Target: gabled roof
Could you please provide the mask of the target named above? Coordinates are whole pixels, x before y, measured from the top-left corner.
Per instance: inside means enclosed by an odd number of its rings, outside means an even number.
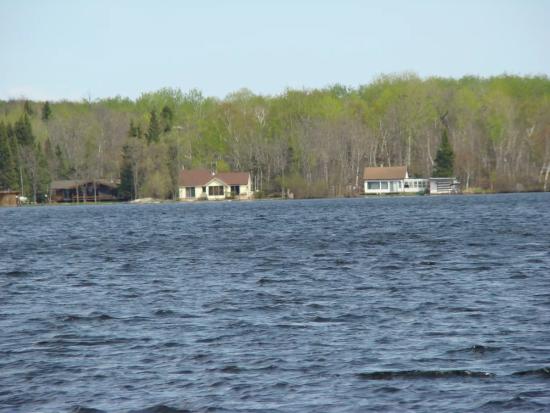
[[[396,166],[394,167],[366,167],[364,170],[364,180],[381,180],[404,179],[407,177],[407,166]]]
[[[180,186],[192,187],[193,186],[204,186],[209,181],[213,178],[213,174],[209,170],[205,169],[195,169],[191,170],[182,170],[180,174],[180,178],[179,180]]]
[[[247,185],[249,182],[249,178],[250,174],[247,172],[221,172],[215,175],[216,176],[228,185]]]
[[[184,187],[205,186],[210,181],[215,178],[227,185],[247,185],[249,182],[249,178],[250,174],[247,172],[222,172],[215,174],[206,169],[195,169],[191,170],[185,170],[181,171],[179,180],[180,186]]]

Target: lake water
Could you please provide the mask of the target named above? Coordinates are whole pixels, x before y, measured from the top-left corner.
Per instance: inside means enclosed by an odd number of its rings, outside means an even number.
[[[331,200],[239,202],[146,205],[71,206],[0,209],[0,412],[320,412],[407,411],[453,412],[550,411],[550,197],[549,193],[482,196],[406,197]]]

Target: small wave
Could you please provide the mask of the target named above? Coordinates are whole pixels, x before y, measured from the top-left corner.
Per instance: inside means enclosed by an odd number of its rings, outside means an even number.
[[[75,406],[69,411],[72,413],[105,413],[105,411],[93,408],[90,408],[82,406]]]
[[[458,378],[487,378],[496,376],[492,373],[466,370],[406,370],[404,371],[384,371],[365,373],[359,373],[358,375],[361,379],[370,380],[382,380],[405,379],[435,379]]]
[[[473,353],[481,354],[500,351],[502,349],[499,347],[493,347],[476,344],[466,348],[455,350],[451,350],[447,351],[447,354],[460,353],[470,352]]]
[[[171,407],[164,405],[158,405],[146,408],[137,410],[133,410],[127,413],[191,413],[189,410],[185,409],[179,409]]]
[[[166,348],[171,348],[180,347],[183,345],[177,342],[170,341],[170,342],[163,343],[162,346]]]
[[[515,376],[535,376],[545,378],[550,378],[550,367],[544,367],[544,368],[529,370],[524,371],[516,372],[511,375]]]
[[[168,309],[158,309],[160,310],[156,310],[154,314],[156,316],[165,317],[174,315],[176,313],[172,310]]]
[[[543,408],[545,406],[542,404],[531,400],[527,400],[519,396],[513,398],[508,400],[493,400],[486,403],[479,407],[479,410],[484,411],[491,411],[500,412],[506,410],[517,409],[521,409],[518,411],[532,412],[536,411],[540,411],[539,408]]]
[[[17,270],[13,270],[11,271],[9,271],[1,274],[9,277],[22,277],[30,274],[26,271]]]
[[[392,394],[401,391],[401,389],[395,387],[389,386],[384,386],[374,390],[375,393],[379,393]]]
[[[243,370],[242,369],[235,365],[228,365],[218,370],[221,372],[226,373],[239,373]]]
[[[107,314],[97,312],[93,312],[88,315],[71,314],[60,316],[60,320],[63,322],[70,322],[91,321],[95,320],[100,321],[105,321],[114,319],[115,318]]]

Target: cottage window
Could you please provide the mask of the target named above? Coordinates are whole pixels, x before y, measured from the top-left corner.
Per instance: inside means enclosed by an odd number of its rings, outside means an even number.
[[[367,183],[367,188],[370,190],[379,190],[380,188],[380,181],[372,181]]]
[[[224,194],[224,187],[222,186],[212,186],[208,187],[208,194],[211,196],[223,196]]]
[[[231,194],[234,195],[239,195],[240,193],[240,185],[234,185],[232,186],[231,187]]]
[[[186,187],[186,197],[189,198],[194,198],[195,196],[195,187]]]
[[[384,190],[387,190],[389,188],[388,183],[387,181],[381,181],[380,184],[380,188]]]

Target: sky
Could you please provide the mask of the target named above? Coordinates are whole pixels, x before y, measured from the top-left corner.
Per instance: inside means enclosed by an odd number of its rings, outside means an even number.
[[[118,96],[136,98],[145,93],[168,87],[182,90],[199,89],[205,96],[221,97],[245,87],[258,94],[277,95],[288,89],[320,88],[335,84],[353,87],[369,83],[382,74],[413,72],[422,77],[434,76],[458,78],[467,75],[488,76],[504,74],[527,75],[550,75],[550,0],[333,0],[254,0],[155,0],[0,0],[0,99],[25,98],[37,100],[70,100],[95,99]]]

